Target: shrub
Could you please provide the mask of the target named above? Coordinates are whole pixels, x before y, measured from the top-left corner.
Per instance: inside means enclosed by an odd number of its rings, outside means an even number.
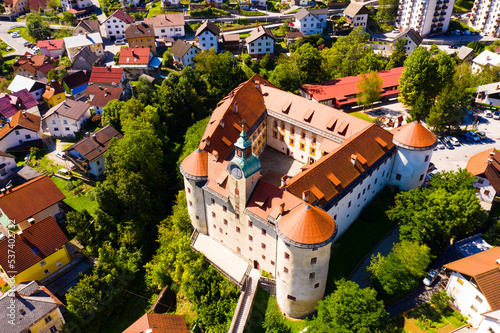
[[[101,117],[102,118],[100,114],[95,114],[91,119],[91,120],[93,123],[97,123],[101,121]]]

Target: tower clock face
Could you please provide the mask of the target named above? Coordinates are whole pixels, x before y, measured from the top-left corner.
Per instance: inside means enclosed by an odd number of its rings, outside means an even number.
[[[232,166],[231,167],[231,173],[235,178],[240,179],[241,179],[242,175],[242,171],[238,166],[234,165]]]

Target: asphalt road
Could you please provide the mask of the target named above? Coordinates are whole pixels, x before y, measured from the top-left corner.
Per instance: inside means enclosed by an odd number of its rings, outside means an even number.
[[[32,52],[31,48],[24,47],[23,44],[25,41],[22,37],[17,38],[13,38],[6,32],[9,30],[18,27],[24,27],[25,25],[24,23],[14,22],[8,22],[0,21],[0,37],[6,44],[15,49],[15,52],[7,54],[10,55],[22,55],[26,52]]]

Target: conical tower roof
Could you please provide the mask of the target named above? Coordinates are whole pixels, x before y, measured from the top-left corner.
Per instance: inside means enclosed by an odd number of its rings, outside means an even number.
[[[414,150],[422,150],[433,149],[436,143],[436,136],[419,122],[411,122],[399,127],[392,130],[391,132],[393,135],[393,142],[398,146],[409,149]]]
[[[198,148],[198,149],[186,157],[182,162],[180,168],[182,174],[187,178],[195,180],[206,180],[208,173],[208,156],[207,152]]]

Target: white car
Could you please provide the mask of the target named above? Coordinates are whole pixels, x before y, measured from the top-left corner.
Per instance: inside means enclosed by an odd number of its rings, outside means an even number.
[[[427,276],[423,279],[423,282],[425,286],[430,286],[437,277],[438,276],[438,272],[435,270],[431,269]]]
[[[492,112],[490,110],[486,110],[485,113],[485,117],[490,118],[494,117],[493,116]]]
[[[39,48],[37,47],[35,47],[32,49],[35,55],[36,54],[39,52]]]
[[[55,153],[55,157],[56,156],[61,159],[64,160],[65,160],[66,154],[65,152],[58,151]]]
[[[443,143],[442,143],[440,139],[437,139],[437,149],[441,149],[439,150],[445,149],[445,147]]]
[[[446,138],[450,141],[452,145],[456,146],[460,146],[460,142],[459,141],[456,137],[450,136],[449,136]]]
[[[19,33],[17,32],[14,33],[10,36],[13,38],[20,38],[21,37]]]

